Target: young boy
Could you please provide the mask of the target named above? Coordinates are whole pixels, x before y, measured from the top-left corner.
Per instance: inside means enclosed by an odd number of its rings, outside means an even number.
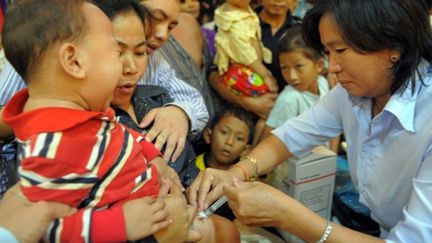
[[[209,125],[204,131],[203,137],[205,142],[209,148],[207,152],[196,157],[196,164],[199,169],[203,170],[207,167],[222,169],[227,169],[231,167],[250,146],[253,135],[254,127],[252,116],[246,111],[239,107],[233,106],[229,106],[216,114],[214,118]]]
[[[75,213],[54,222],[47,237],[50,241],[73,242],[120,242],[143,239],[154,242],[153,232],[157,240],[196,240],[198,237],[187,237],[188,229],[195,212],[187,209],[184,198],[154,199],[161,190],[160,177],[165,175],[166,163],[160,158],[160,152],[150,143],[145,142],[143,137],[116,122],[113,110],[109,108],[110,101],[121,75],[122,67],[119,57],[119,48],[113,34],[110,21],[100,9],[84,0],[21,0],[9,6],[3,32],[3,42],[7,58],[22,77],[26,80],[28,88],[15,95],[7,105],[3,113],[5,121],[12,127],[20,143],[21,177],[21,190],[30,201],[44,200],[61,202],[80,209]],[[167,213],[173,222],[165,231],[157,231],[168,225]],[[143,201],[131,200],[146,197]]]
[[[253,137],[254,125],[252,116],[246,111],[239,107],[234,106],[230,106],[216,114],[214,118],[209,125],[204,131],[203,135],[205,143],[209,146],[207,152],[196,157],[196,165],[201,171],[208,167],[227,170],[238,161],[241,156],[246,153],[250,146]],[[232,220],[235,218],[228,206],[226,204],[214,213]]]

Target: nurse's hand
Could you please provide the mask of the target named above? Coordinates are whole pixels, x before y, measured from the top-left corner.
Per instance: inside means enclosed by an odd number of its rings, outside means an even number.
[[[237,167],[233,167],[228,170],[221,170],[210,168],[200,172],[200,173],[188,189],[188,199],[190,204],[194,206],[198,207],[198,211],[201,211],[207,209],[209,205],[218,199],[223,195],[223,188],[224,186],[233,182],[233,178],[238,178],[239,180],[243,180],[242,173]]]
[[[226,185],[223,190],[228,199],[228,203],[239,221],[243,224],[250,226],[270,226],[277,227],[282,226],[286,216],[282,213],[287,204],[294,200],[287,195],[275,188],[261,182],[241,182],[235,180],[231,185]]]

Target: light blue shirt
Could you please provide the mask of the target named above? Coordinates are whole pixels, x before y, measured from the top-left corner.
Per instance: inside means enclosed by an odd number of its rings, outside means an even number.
[[[328,139],[336,136],[343,132],[348,145],[347,152],[350,171],[353,182],[360,194],[360,202],[367,206],[371,211],[371,217],[381,225],[381,237],[386,238],[388,242],[430,242],[432,238],[432,74],[428,64],[424,62],[418,67],[426,86],[420,86],[419,79],[413,96],[411,92],[412,88],[410,84],[403,93],[397,92],[392,96],[381,113],[372,118],[371,113],[371,99],[352,97],[339,84],[313,107],[298,117],[291,119],[273,132],[286,145],[290,152],[297,156],[304,156],[315,146],[321,144]]]
[[[156,52],[149,56],[149,61],[147,69],[143,77],[139,80],[138,84],[150,84],[166,88],[168,92],[175,102],[171,103],[182,109],[189,117],[191,124],[191,133],[196,134],[200,133],[206,125],[209,118],[208,112],[202,96],[198,90],[181,80],[177,78],[175,72],[162,56]],[[26,86],[21,76],[17,73],[9,62],[7,62],[4,67],[0,75],[0,105],[5,105],[12,96]]]
[[[19,243],[19,242],[15,236],[8,230],[2,227],[0,227],[0,242],[5,243]]]
[[[305,1],[307,0],[298,0],[297,6],[294,12],[293,11],[293,15],[298,17],[303,18],[307,11],[313,7],[313,5],[307,2]]]

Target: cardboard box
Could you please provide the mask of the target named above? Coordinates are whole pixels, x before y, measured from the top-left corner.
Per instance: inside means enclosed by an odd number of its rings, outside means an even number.
[[[336,154],[330,150],[323,146],[318,146],[308,155],[302,158],[291,158],[279,165],[273,172],[269,174],[266,180],[268,183],[296,199],[310,209],[325,218],[330,219],[331,215],[332,202],[334,189],[336,166]],[[303,242],[298,238],[280,230],[283,237],[289,242]]]

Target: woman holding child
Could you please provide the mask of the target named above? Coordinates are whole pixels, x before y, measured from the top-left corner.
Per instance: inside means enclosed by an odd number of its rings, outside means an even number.
[[[329,71],[338,77],[339,84],[314,106],[301,115],[288,121],[278,128],[252,151],[249,156],[227,171],[208,169],[202,173],[190,188],[189,199],[202,210],[224,193],[229,199],[229,204],[241,222],[250,225],[274,226],[287,231],[309,242],[344,242],[348,241],[359,242],[426,242],[432,238],[432,135],[432,113],[429,106],[432,89],[431,63],[432,59],[432,36],[425,2],[416,0],[321,0],[308,12],[303,21],[303,31],[306,43],[329,57]],[[308,153],[312,148],[341,133],[345,135],[348,145],[347,153],[351,176],[360,194],[360,201],[371,210],[371,217],[381,225],[381,238],[375,238],[329,222],[290,197],[271,187],[259,182],[241,182],[270,171],[282,161],[291,156],[302,156]]]
[[[119,87],[124,91],[133,91],[135,78],[125,82],[121,77],[129,63],[120,47],[133,46],[136,54],[143,48],[142,61],[137,69],[142,73],[146,67],[146,32],[151,22],[151,14],[136,0],[112,1],[94,1],[94,5],[86,1],[46,0],[29,0],[15,3],[8,14],[8,21],[5,28],[5,45],[11,61],[30,86],[14,96],[5,109],[5,119],[16,131],[24,152],[20,154],[22,160],[20,189],[30,201],[44,200],[61,202],[78,209],[74,214],[56,221],[50,229],[50,240],[81,242],[87,241],[104,242],[120,242],[145,238],[143,242],[178,242],[199,240],[200,235],[214,237],[209,241],[218,240],[216,221],[210,220],[195,221],[191,227],[196,211],[187,205],[179,189],[159,179],[164,177],[167,166],[160,153],[152,144],[144,141],[141,135],[119,124],[108,107],[115,89]],[[17,36],[24,33],[23,29],[36,31],[38,26],[45,26],[40,43],[33,39],[12,48]],[[25,47],[34,51],[18,60]],[[41,16],[37,22],[27,21],[35,16]],[[35,9],[32,13],[23,9]],[[33,24],[35,28],[25,28]],[[28,36],[35,32],[27,31]],[[168,192],[175,195],[167,196]],[[68,31],[72,29],[81,31]]]

